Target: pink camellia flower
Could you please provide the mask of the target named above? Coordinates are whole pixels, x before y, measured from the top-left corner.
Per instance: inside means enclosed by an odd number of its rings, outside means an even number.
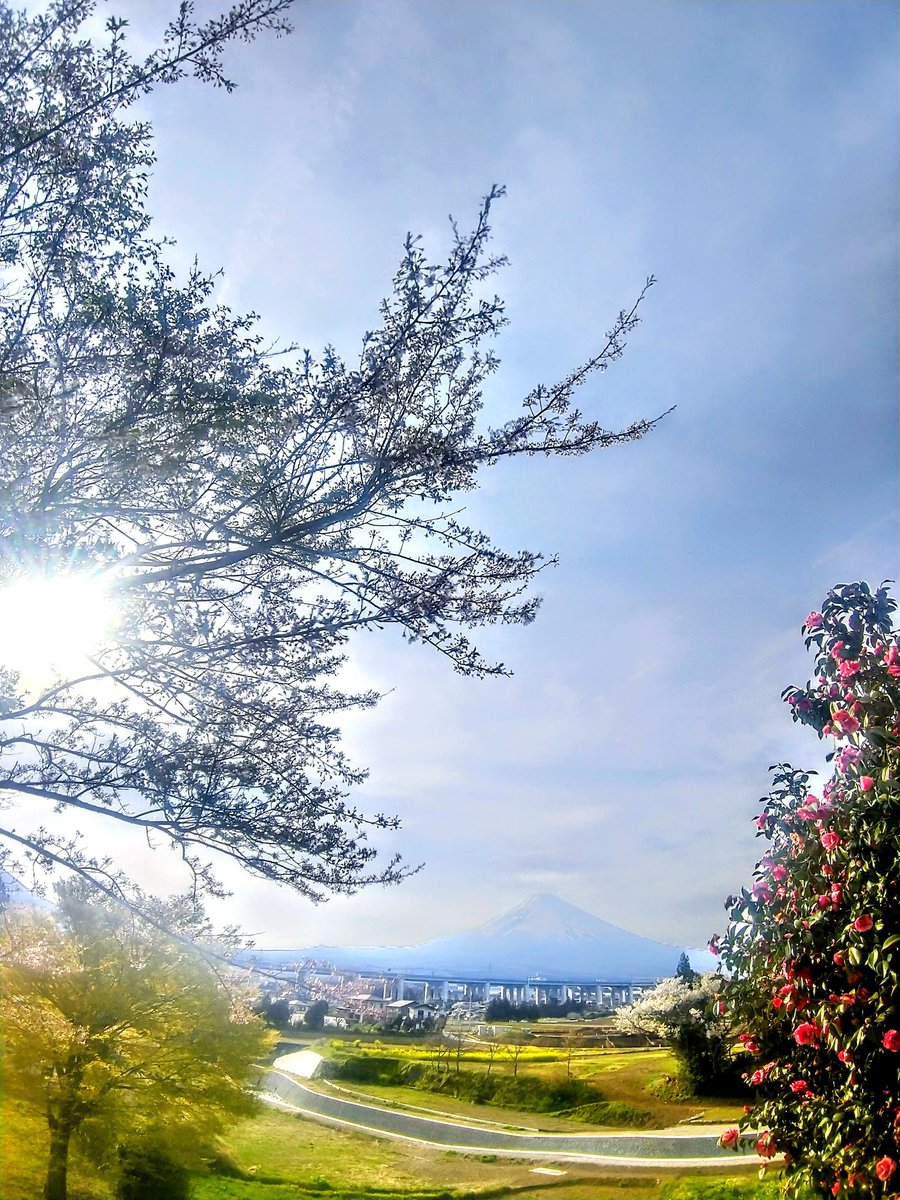
[[[852,767],[854,762],[859,761],[859,750],[854,746],[841,746],[836,759],[838,763],[838,769],[847,774],[847,767]]]
[[[750,1075],[749,1080],[750,1085],[756,1087],[760,1086],[765,1080],[768,1072],[763,1068],[759,1068]]]
[[[777,882],[781,882],[786,879],[788,873],[785,867],[781,864],[775,864],[772,868],[771,872],[773,879]]]
[[[884,662],[890,675],[896,677],[900,676],[900,652],[897,645],[893,645],[888,648],[884,658]]]
[[[845,1064],[849,1064],[853,1061],[851,1052],[845,1049],[840,1049],[837,1054],[838,1059]]]
[[[797,1080],[790,1083],[791,1091],[796,1094],[802,1094],[809,1091],[808,1083],[804,1080]]]
[[[888,1029],[883,1037],[882,1046],[889,1051],[897,1053],[900,1052],[900,1031],[893,1029]]]
[[[878,1178],[883,1182],[889,1181],[894,1173],[897,1165],[895,1161],[889,1157],[885,1156],[875,1164],[875,1172]]]
[[[736,1148],[739,1140],[739,1132],[737,1128],[730,1128],[723,1132],[719,1139],[719,1145],[724,1148]]]
[[[841,840],[838,834],[830,829],[822,833],[820,838],[822,846],[826,850],[833,850],[841,844]]]
[[[765,903],[769,903],[773,898],[773,893],[770,887],[763,881],[757,881],[751,889],[751,895],[753,899]]]
[[[869,776],[860,776],[858,782],[861,791],[865,792],[871,789],[874,785],[874,778]]]
[[[837,765],[842,772],[846,772],[849,766],[856,763],[860,756],[860,752],[858,748],[851,746],[846,746],[839,751],[837,757]]]
[[[842,660],[839,665],[839,675],[842,680],[851,678],[858,673],[861,663],[857,660]]]
[[[768,1130],[763,1132],[757,1140],[756,1145],[757,1154],[761,1157],[766,1158],[770,1158],[774,1156],[776,1152],[776,1144],[772,1134]]]
[[[818,1046],[818,1041],[821,1031],[817,1024],[813,1022],[806,1022],[801,1024],[794,1030],[793,1037],[795,1041],[798,1045],[805,1045]]]
[[[845,958],[843,953],[837,950],[833,955],[833,961],[835,965],[842,966],[845,964]]]
[[[835,726],[841,735],[848,735],[854,733],[859,730],[860,726],[859,721],[850,713],[842,709],[832,714],[831,723],[834,728]]]
[[[868,914],[863,914],[854,921],[853,926],[856,931],[860,933],[865,933],[871,930],[874,924],[873,918]]]
[[[823,619],[822,614],[816,611],[811,611],[807,616],[803,624],[806,629],[810,631],[817,629],[823,624]]]

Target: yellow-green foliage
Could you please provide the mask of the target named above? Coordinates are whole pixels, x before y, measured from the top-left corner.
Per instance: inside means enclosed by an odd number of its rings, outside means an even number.
[[[51,1140],[44,1139],[49,1196],[61,1200],[66,1196],[66,1167],[71,1138],[76,1135],[101,1169],[118,1167],[120,1148],[139,1145],[179,1162],[197,1162],[200,1150],[232,1117],[254,1111],[254,1102],[243,1085],[270,1035],[242,1002],[239,989],[226,986],[222,976],[185,946],[137,927],[120,911],[83,903],[72,895],[62,898],[56,917],[34,913],[6,913],[0,931],[0,1023],[4,1029],[4,1094],[49,1124]]]

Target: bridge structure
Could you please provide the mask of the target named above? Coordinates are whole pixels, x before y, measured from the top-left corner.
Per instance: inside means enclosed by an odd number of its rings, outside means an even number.
[[[446,1007],[455,1002],[486,1003],[499,997],[514,1004],[557,1002],[574,1002],[596,1007],[614,1009],[631,1003],[656,986],[658,979],[624,979],[620,977],[546,977],[538,974],[516,975],[493,973],[407,970],[398,972],[375,968],[353,968],[352,975],[381,982],[384,1001],[417,1000]],[[314,968],[303,972],[308,978],[318,973]]]

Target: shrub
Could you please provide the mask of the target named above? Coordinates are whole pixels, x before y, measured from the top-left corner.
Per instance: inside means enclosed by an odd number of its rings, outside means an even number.
[[[602,1101],[582,1105],[556,1113],[557,1116],[601,1125],[630,1128],[642,1128],[651,1122],[653,1116],[647,1111],[621,1101]]]
[[[189,1200],[189,1174],[183,1167],[173,1161],[162,1151],[155,1148],[130,1148],[122,1154],[121,1172],[116,1191],[117,1200]]]
[[[652,1078],[643,1089],[659,1100],[671,1102],[683,1101],[691,1098],[692,1092],[683,1079],[675,1075],[668,1074]]]
[[[781,763],[756,825],[770,845],[754,871],[754,883],[727,902],[731,920],[720,947],[724,962],[734,974],[728,1003],[755,1068],[749,1076],[759,1095],[745,1122],[764,1130],[763,1152],[787,1152],[786,1183],[789,1194],[845,1198],[895,1194],[900,1135],[900,795],[897,776],[900,757],[900,646],[890,621],[896,605],[883,586],[874,592],[862,583],[836,587],[804,623],[807,648],[815,648],[815,682],[784,691],[795,720],[834,740],[834,774],[817,795],[810,793],[810,774]]]
[[[354,1054],[323,1062],[321,1072],[327,1077],[350,1081],[390,1085],[396,1085],[402,1082],[405,1063],[401,1059],[386,1056],[365,1054]]]

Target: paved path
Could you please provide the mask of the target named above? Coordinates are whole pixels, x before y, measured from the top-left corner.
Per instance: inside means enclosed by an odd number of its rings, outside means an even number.
[[[342,1127],[354,1127],[377,1135],[419,1142],[446,1150],[539,1160],[566,1161],[603,1166],[732,1170],[761,1163],[754,1153],[737,1154],[717,1146],[718,1132],[701,1134],[693,1130],[656,1133],[586,1134],[519,1133],[479,1127],[446,1119],[429,1118],[348,1100],[315,1091],[281,1070],[271,1069],[262,1082],[264,1100],[298,1111],[315,1119]]]

